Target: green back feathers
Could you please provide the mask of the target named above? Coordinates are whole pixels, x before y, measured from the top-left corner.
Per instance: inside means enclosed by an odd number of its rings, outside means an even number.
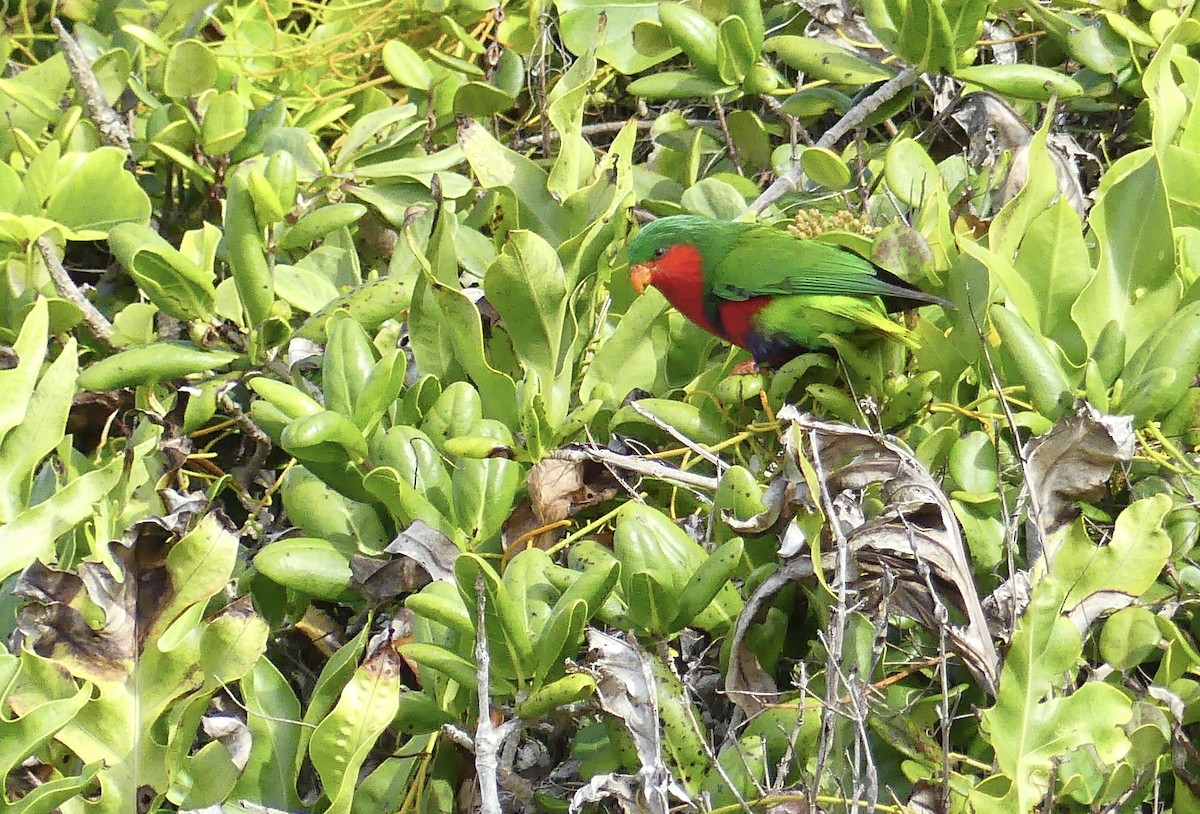
[[[923,303],[934,303],[952,307],[942,299],[914,288],[860,256],[838,246],[797,238],[784,231],[762,224],[719,221],[699,216],[679,215],[659,219],[644,226],[629,246],[630,265],[650,261],[656,249],[682,244],[694,245],[704,258],[705,295],[720,300],[741,300],[767,295],[840,295],[887,298],[890,311]]]

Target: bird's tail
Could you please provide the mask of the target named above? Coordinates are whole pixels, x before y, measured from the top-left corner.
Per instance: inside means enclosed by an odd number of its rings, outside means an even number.
[[[900,343],[913,350],[920,348],[920,343],[915,334],[905,326],[886,315],[870,308],[860,306],[841,309],[830,308],[826,309],[834,312],[859,324],[863,329]]]

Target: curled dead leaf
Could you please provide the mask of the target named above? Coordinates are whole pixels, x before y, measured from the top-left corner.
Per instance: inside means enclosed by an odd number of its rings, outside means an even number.
[[[619,484],[606,467],[594,461],[545,458],[531,468],[526,480],[529,499],[516,509],[505,524],[504,539],[506,548],[519,542],[524,547],[549,548],[566,534],[564,526],[548,528],[583,511],[613,498],[618,492]]]
[[[1048,432],[1030,441],[1025,448],[1027,486],[1038,508],[1042,532],[1047,535],[1055,533],[1080,514],[1076,503],[1095,499],[1102,495],[1115,466],[1131,460],[1135,447],[1133,417],[1105,415],[1084,401],[1078,401],[1072,413],[1062,416]]]
[[[899,441],[847,425],[822,421],[788,406],[780,412],[790,485],[768,503],[768,513],[780,517],[790,504],[805,501],[814,490],[820,490],[825,518],[822,569],[836,576],[836,544],[847,545],[850,563],[848,587],[860,593],[867,604],[876,605],[886,600],[891,608],[935,632],[945,630],[950,645],[984,689],[994,694],[1000,662],[978,597],[957,519],[942,488]],[[767,695],[775,691],[775,684],[746,646],[745,633],[783,585],[815,575],[810,548],[787,562],[754,593],[735,627],[726,691],[749,715],[761,709]],[[866,489],[879,486],[884,508],[869,519],[861,506]]]
[[[453,569],[455,561],[461,552],[459,548],[444,534],[420,520],[416,520],[407,528],[400,532],[384,550],[385,553],[399,554],[412,560],[426,570],[434,581],[454,581]],[[360,563],[360,570],[368,577],[366,566]]]
[[[998,95],[987,91],[979,91],[962,96],[951,108],[950,118],[960,125],[968,138],[967,155],[969,163],[977,167],[996,165],[1005,152],[1011,155],[1008,172],[1003,183],[996,192],[994,204],[996,211],[1014,197],[1024,186],[1028,178],[1030,143],[1035,132],[1022,117]],[[1058,183],[1058,190],[1081,218],[1087,213],[1088,203],[1080,178],[1080,170],[1076,162],[1079,157],[1093,158],[1067,135],[1052,133],[1047,140],[1048,150]]]

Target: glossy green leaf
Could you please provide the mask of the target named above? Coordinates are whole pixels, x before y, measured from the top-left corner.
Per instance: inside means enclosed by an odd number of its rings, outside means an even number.
[[[478,613],[476,587],[477,577],[482,577],[485,607],[485,627],[492,658],[492,668],[498,676],[523,682],[531,676],[534,664],[532,647],[524,620],[507,587],[487,562],[476,554],[466,553],[459,557],[454,568],[459,590],[469,608]]]
[[[113,228],[109,234],[109,244],[115,255],[144,293],[163,311],[181,320],[208,319],[212,315],[216,297],[213,272],[203,270],[164,240],[151,227],[138,223],[124,223]]]
[[[400,85],[428,92],[432,85],[432,74],[422,58],[412,47],[402,40],[395,39],[387,41],[382,50],[383,64],[391,77]]]
[[[786,64],[814,78],[826,80],[835,84],[860,85],[887,79],[893,75],[893,71],[848,49],[821,39],[791,35],[779,35],[768,38],[763,45],[763,52],[777,54]]]
[[[173,45],[166,61],[163,88],[167,95],[174,99],[193,97],[215,86],[218,73],[217,59],[209,48],[200,40],[181,40]]]

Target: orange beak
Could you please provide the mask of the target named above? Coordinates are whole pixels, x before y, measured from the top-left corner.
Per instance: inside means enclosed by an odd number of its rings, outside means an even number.
[[[643,263],[632,266],[630,270],[630,280],[634,289],[639,295],[645,292],[646,287],[650,285],[654,268],[652,263]]]

